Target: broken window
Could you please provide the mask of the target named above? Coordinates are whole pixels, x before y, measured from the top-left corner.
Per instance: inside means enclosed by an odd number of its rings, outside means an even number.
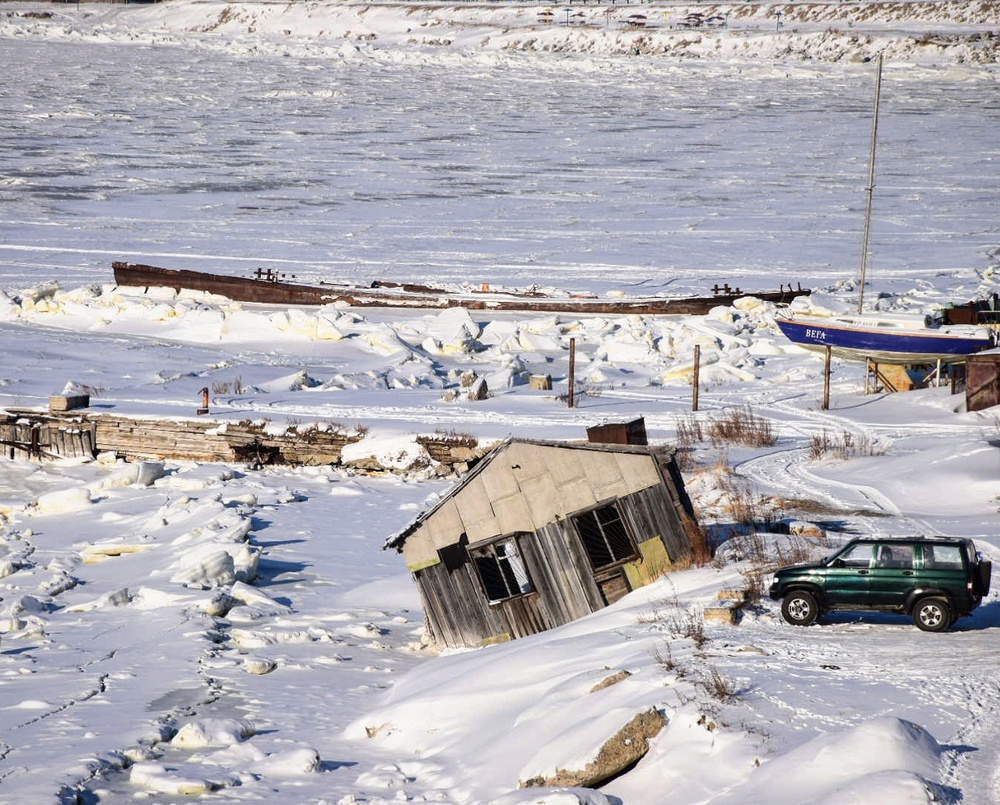
[[[439,548],[437,552],[439,558],[449,573],[454,572],[464,566],[467,560],[468,556],[467,550],[468,542],[467,534],[463,532],[456,543]]]
[[[592,566],[596,570],[631,558],[636,556],[636,548],[626,529],[625,524],[616,505],[612,503],[583,513],[575,517],[574,521]]]
[[[469,551],[473,558],[488,600],[492,603],[534,591],[533,586],[519,552],[516,539],[509,537]]]

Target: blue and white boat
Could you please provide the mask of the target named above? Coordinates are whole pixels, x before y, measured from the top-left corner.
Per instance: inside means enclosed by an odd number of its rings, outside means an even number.
[[[943,316],[925,316],[921,314],[891,314],[876,312],[864,312],[864,292],[866,281],[875,172],[875,151],[877,136],[882,67],[881,53],[877,62],[875,96],[870,153],[866,211],[862,246],[858,306],[856,314],[815,315],[798,313],[790,310],[776,316],[775,323],[788,339],[804,348],[823,351],[829,346],[831,354],[850,359],[902,364],[914,364],[936,362],[960,363],[971,354],[996,346],[998,332],[985,325],[945,324]]]
[[[870,359],[878,363],[918,364],[937,362],[962,363],[967,356],[993,347],[995,343],[992,331],[988,327],[973,325],[944,325],[930,318],[905,314],[855,314],[828,316],[804,316],[793,314],[779,315],[775,319],[777,326],[788,339],[804,348],[823,351],[830,346],[831,354],[848,359],[863,360]]]

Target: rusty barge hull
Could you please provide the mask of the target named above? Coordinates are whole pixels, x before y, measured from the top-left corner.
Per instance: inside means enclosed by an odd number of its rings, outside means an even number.
[[[236,301],[277,305],[325,305],[339,302],[355,307],[442,309],[460,307],[473,310],[594,314],[704,314],[715,306],[732,304],[738,298],[750,296],[777,303],[789,303],[795,296],[809,295],[809,290],[800,288],[761,293],[723,293],[708,297],[607,299],[541,296],[483,292],[478,294],[454,293],[422,286],[388,283],[375,283],[369,288],[337,285],[319,286],[285,282],[278,279],[243,278],[188,270],[166,269],[147,265],[115,262],[112,265],[117,285],[133,287],[167,287],[176,290],[202,291],[223,296]]]

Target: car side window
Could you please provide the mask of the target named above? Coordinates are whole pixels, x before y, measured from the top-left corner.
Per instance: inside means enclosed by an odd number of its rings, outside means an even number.
[[[871,563],[873,546],[870,544],[858,544],[837,558],[847,567],[864,568],[869,567]]]
[[[878,546],[876,567],[894,569],[913,569],[914,560],[914,550],[912,545],[902,544],[882,544]]]
[[[923,567],[930,569],[962,569],[961,549],[957,546],[947,545],[923,546]]]

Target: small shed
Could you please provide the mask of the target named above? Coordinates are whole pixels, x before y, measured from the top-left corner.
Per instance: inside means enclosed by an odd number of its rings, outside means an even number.
[[[648,442],[644,418],[641,417],[632,421],[624,423],[610,423],[589,427],[587,431],[588,442],[618,444],[647,445]]]
[[[444,497],[384,545],[402,553],[420,593],[430,634],[436,644],[449,647],[475,646],[522,637],[564,624],[607,606],[691,556],[691,531],[697,525],[671,448],[614,444],[568,443],[510,438],[493,449]]]
[[[995,406],[1000,405],[1000,349],[994,349],[968,356],[966,360],[966,399],[968,411],[976,411]]]

